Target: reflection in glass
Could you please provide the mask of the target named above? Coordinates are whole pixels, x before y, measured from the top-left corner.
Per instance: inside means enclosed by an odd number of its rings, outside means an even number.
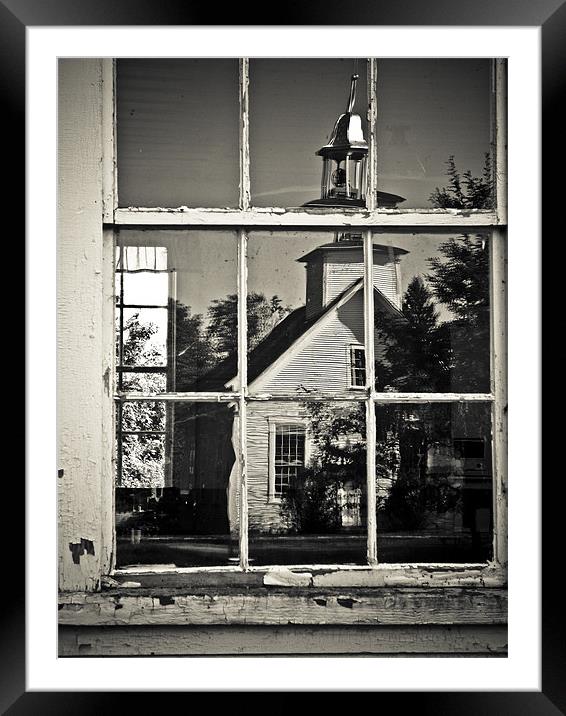
[[[232,232],[206,231],[147,231],[121,230],[118,235],[116,253],[116,353],[119,390],[142,392],[228,390],[225,384],[233,375],[237,362],[236,234]]]
[[[248,407],[248,498],[250,563],[257,564],[365,563],[367,539],[365,527],[367,520],[365,404],[351,402],[317,403],[298,400],[290,402],[265,404],[251,402]]]
[[[337,118],[348,109],[348,95],[352,74],[359,74],[356,103],[353,109],[361,118],[358,134],[367,137],[367,90],[366,75],[367,61],[363,59],[302,59],[251,59],[250,64],[250,147],[252,202],[253,206],[277,206],[296,207],[321,197],[322,161],[315,153],[328,142]],[[330,171],[327,178],[336,192],[345,189],[345,184],[337,174],[332,184]],[[358,157],[352,164],[352,170],[361,163]],[[362,177],[358,175],[355,186],[360,186]],[[344,163],[340,168],[345,172],[346,168]]]
[[[178,566],[225,565],[238,561],[238,481],[235,469],[234,432],[234,414],[231,406],[213,403],[158,402],[131,401],[120,404],[117,435],[118,451],[116,489],[117,566],[158,563]]]
[[[117,60],[117,137],[119,206],[159,207],[237,207],[239,198],[238,135],[239,118],[238,91],[238,61],[234,59],[135,59]]]
[[[489,287],[489,241],[486,235],[455,236],[419,234],[415,236],[378,237],[376,241],[389,246],[390,251],[395,253],[398,277],[398,311],[392,312],[382,289],[376,287],[375,300],[376,365],[376,386],[379,391],[411,392],[490,392],[490,310]]]
[[[379,59],[377,101],[379,114],[377,124],[377,149],[379,160],[378,188],[407,197],[401,208],[449,207],[476,208],[491,208],[493,178],[489,159],[490,145],[490,72],[491,60],[487,59]]]
[[[377,405],[376,410],[376,431],[378,558],[379,562],[480,562],[488,560],[492,554],[493,508],[490,405],[482,403],[426,404],[422,405]]]
[[[248,377],[250,395],[266,392],[270,394],[345,391],[359,388],[360,371],[355,369],[360,356],[354,349],[364,343],[363,246],[361,235],[342,232],[281,232],[251,232],[248,244],[248,305],[253,304],[257,319],[251,320],[248,312]],[[395,266],[386,253],[375,250],[375,281],[389,293],[389,285],[395,278]]]

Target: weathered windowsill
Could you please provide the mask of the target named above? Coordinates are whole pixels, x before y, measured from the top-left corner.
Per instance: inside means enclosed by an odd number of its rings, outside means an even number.
[[[293,625],[388,625],[507,624],[507,590],[502,588],[463,587],[459,588],[395,588],[361,589],[279,587],[193,588],[189,593],[183,588],[156,587],[131,589],[115,589],[100,593],[61,593],[59,601],[59,625],[92,626],[149,625]]]

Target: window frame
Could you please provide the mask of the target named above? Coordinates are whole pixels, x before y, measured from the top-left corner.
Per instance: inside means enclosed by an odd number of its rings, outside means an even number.
[[[349,369],[349,388],[352,390],[365,390],[366,386],[365,348],[364,344],[352,343],[347,346],[347,362]],[[361,350],[362,352],[364,363],[363,369],[355,366],[354,363],[354,353]],[[364,383],[360,385],[355,383],[355,370],[363,370]]]
[[[308,424],[306,418],[291,416],[269,416],[268,422],[268,503],[273,504],[280,504],[282,495],[276,493],[275,488],[276,448],[277,428],[283,426],[301,426],[304,431],[304,464],[306,465],[312,453],[312,445],[308,429]]]
[[[246,420],[247,405],[271,397],[247,395],[247,318],[246,314],[247,274],[246,263],[248,231],[260,228],[273,230],[343,228],[362,232],[364,247],[364,317],[373,316],[373,240],[381,232],[437,233],[482,231],[490,233],[491,391],[484,394],[454,393],[380,393],[375,390],[374,321],[365,319],[364,337],[366,366],[366,388],[356,395],[316,395],[313,399],[364,400],[366,404],[368,506],[375,503],[375,425],[375,405],[389,403],[412,403],[486,401],[492,405],[493,535],[493,559],[488,563],[460,564],[405,564],[377,563],[377,529],[375,509],[367,509],[368,564],[359,566],[337,565],[334,569],[325,564],[321,569],[335,571],[337,587],[343,574],[349,587],[358,585],[351,572],[359,573],[359,586],[394,582],[401,576],[406,586],[429,584],[433,574],[435,586],[461,585],[459,574],[466,573],[466,584],[473,586],[506,585],[507,552],[506,317],[506,234],[507,216],[506,193],[506,59],[492,59],[491,105],[492,109],[491,140],[495,188],[495,208],[491,210],[423,209],[378,209],[376,205],[378,166],[376,131],[378,117],[377,96],[378,58],[367,58],[368,88],[368,116],[367,207],[363,209],[329,209],[259,208],[251,206],[249,130],[249,58],[239,58],[240,205],[238,209],[169,207],[118,207],[116,147],[116,60],[103,59],[103,212],[106,240],[113,241],[115,231],[124,228],[236,228],[238,235],[238,389],[233,392],[195,393],[173,393],[159,396],[158,400],[225,401],[236,405],[239,422],[237,464],[240,476],[240,562],[238,566],[227,566],[225,571],[269,571],[270,567],[252,567],[248,559],[247,469]],[[210,571],[208,566],[170,570],[176,573]],[[151,398],[142,394],[115,396],[116,401]],[[131,574],[131,569],[116,569],[112,563],[111,575]],[[114,490],[114,477],[105,488]],[[140,573],[153,571],[137,568]]]

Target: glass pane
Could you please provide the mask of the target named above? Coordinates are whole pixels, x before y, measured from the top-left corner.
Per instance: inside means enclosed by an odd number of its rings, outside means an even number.
[[[493,494],[491,448],[491,405],[482,403],[418,405],[376,405],[376,424],[378,560],[382,562],[482,562],[492,558]]]
[[[154,271],[140,270],[133,272],[123,271],[123,295],[122,300],[125,305],[144,306],[162,306],[167,307],[168,303],[169,287],[169,276],[168,272],[164,272],[158,273]]]
[[[248,465],[249,554],[251,564],[363,564],[366,560],[367,536],[366,530],[367,514],[365,404],[350,402],[317,403],[298,400],[272,403],[249,402],[247,417]]]
[[[121,312],[123,323],[117,322],[118,342],[121,336],[122,351],[120,364],[127,367],[140,366],[167,366],[167,334],[168,310],[160,308],[124,308]]]
[[[119,423],[123,432],[132,433],[151,432],[156,433],[165,431],[166,414],[166,404],[163,402],[143,402],[141,401],[133,402],[128,401],[121,404],[120,409]]]
[[[379,165],[378,174],[378,189],[400,195],[406,199],[399,208],[454,207],[473,208],[491,208],[493,199],[490,159],[490,104],[491,98],[490,59],[379,59],[377,101],[378,109],[377,136]],[[454,177],[460,176],[460,189],[450,183],[451,157],[455,171]]]
[[[148,372],[144,371],[136,372],[125,371],[118,372],[118,389],[127,392],[155,393],[166,392],[166,372]]]
[[[163,367],[166,379],[144,377],[148,392],[176,391],[229,390],[226,384],[237,377],[237,239],[236,232],[225,231],[144,230],[122,230],[118,233],[116,252],[117,302],[116,315],[118,372],[123,367]],[[120,295],[122,283],[124,298],[134,296],[151,305],[165,304],[166,308],[121,308]],[[133,390],[122,383],[121,390]]]
[[[153,403],[131,402],[121,405],[123,433],[117,432],[118,451],[116,489],[117,567],[139,564],[170,564],[179,567],[207,565],[226,565],[238,562],[239,506],[238,486],[239,480],[235,464],[234,438],[237,434],[234,412],[230,406],[214,403],[159,402]],[[153,428],[162,431],[152,433]]]
[[[490,332],[489,239],[488,235],[448,235],[444,234],[390,235],[374,235],[374,261],[379,267],[375,280],[376,388],[380,391],[414,392],[490,392]],[[385,266],[396,266],[397,275],[382,273]]]
[[[350,132],[351,138],[367,143],[367,59],[302,59],[251,59],[250,64],[250,148],[252,204],[256,206],[274,206],[299,207],[310,201],[321,199],[323,157],[315,154],[331,141],[332,132],[339,117],[348,110],[352,73],[358,74],[353,114],[358,115],[355,130]],[[349,181],[353,186],[356,178],[353,164]],[[347,171],[343,162],[340,167],[333,166],[328,176],[338,169]],[[346,186],[343,181],[333,183],[334,188]],[[352,158],[361,165],[363,158]]]
[[[117,148],[119,206],[172,207],[234,207],[238,205],[239,149],[238,131],[239,117],[238,61],[234,59],[119,59],[117,63]]]
[[[282,231],[278,232],[251,232],[248,244],[248,377],[250,394],[263,393],[271,394],[316,392],[359,391],[359,385],[353,383],[352,346],[358,346],[364,342],[363,293],[363,247],[360,235],[328,232]]]

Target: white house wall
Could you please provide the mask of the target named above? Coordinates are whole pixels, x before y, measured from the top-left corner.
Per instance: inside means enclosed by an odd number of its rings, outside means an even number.
[[[335,310],[329,318],[308,342],[279,369],[272,372],[265,379],[260,378],[256,387],[273,395],[304,389],[312,391],[342,391],[350,389],[350,368],[349,345],[364,343],[363,290],[359,290],[350,300]],[[376,340],[376,357],[381,357],[382,349]]]
[[[325,295],[324,299],[326,305],[355,281],[362,277],[364,269],[363,262],[363,257],[360,251],[359,260],[352,262],[351,257],[338,255],[327,261],[325,280]],[[396,264],[386,256],[374,251],[374,267],[373,272],[374,284],[395,306],[399,308]]]
[[[280,504],[276,501],[269,501],[269,419],[282,418],[292,420],[298,418],[303,418],[307,415],[304,407],[297,403],[281,402],[251,404],[248,409],[247,420],[248,455],[248,510],[250,531],[276,531],[281,529]]]

